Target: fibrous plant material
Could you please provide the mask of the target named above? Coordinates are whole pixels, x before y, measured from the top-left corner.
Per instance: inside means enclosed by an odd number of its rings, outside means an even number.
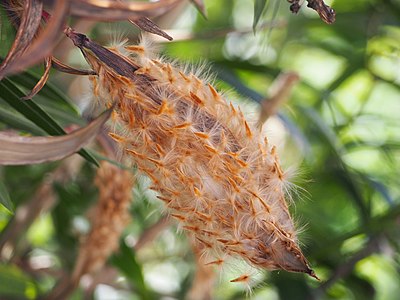
[[[181,225],[203,249],[203,259],[210,265],[222,265],[227,256],[241,257],[253,266],[270,270],[281,269],[296,272],[303,272],[315,277],[298,245],[296,232],[285,200],[287,188],[286,175],[280,167],[276,150],[259,131],[245,119],[243,113],[225,100],[210,83],[197,77],[195,67],[191,71],[182,69],[161,59],[155,58],[144,42],[139,45],[121,45],[107,49],[91,41],[84,35],[69,29],[65,32],[82,51],[87,61],[98,75],[91,77],[94,96],[107,107],[115,106],[114,119],[121,129],[118,133],[110,133],[136,165],[140,171],[152,180],[152,188],[159,193],[158,198],[165,202],[171,216],[179,221]],[[248,280],[248,275],[233,280],[237,282]]]
[[[108,257],[118,248],[120,235],[130,220],[129,208],[132,197],[133,175],[130,171],[123,170],[103,160],[97,174],[95,182],[99,190],[99,198],[92,215],[92,227],[90,232],[87,237],[83,242],[80,248],[78,257],[72,278],[78,279],[84,274],[92,273],[100,269],[105,263]]]
[[[130,220],[129,208],[132,198],[133,174],[127,170],[123,170],[114,165],[103,160],[96,176],[95,183],[99,190],[98,200],[91,213],[91,230],[81,243],[78,254],[75,266],[71,277],[68,276],[61,279],[57,285],[45,299],[66,299],[68,294],[72,292],[78,284],[83,275],[88,274],[92,275],[101,269],[105,265],[108,258],[112,253],[118,249],[120,236]]]

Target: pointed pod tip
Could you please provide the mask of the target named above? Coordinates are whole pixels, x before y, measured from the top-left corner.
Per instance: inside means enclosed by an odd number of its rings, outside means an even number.
[[[89,40],[86,35],[79,33],[78,33],[72,28],[67,26],[64,30],[64,34],[69,38],[70,38],[76,47],[82,48],[85,44],[85,42],[88,42]]]

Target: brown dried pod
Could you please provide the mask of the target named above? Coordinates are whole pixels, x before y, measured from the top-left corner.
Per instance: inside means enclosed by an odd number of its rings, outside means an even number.
[[[147,175],[153,182],[152,188],[159,193],[158,198],[164,202],[173,218],[177,219],[204,251],[203,257],[208,264],[222,264],[227,256],[241,257],[253,266],[270,270],[281,269],[296,272],[303,272],[315,277],[298,245],[296,232],[285,200],[287,188],[286,175],[280,167],[275,147],[271,146],[258,129],[247,121],[241,111],[226,100],[207,80],[199,78],[194,67],[190,70],[181,68],[153,56],[144,39],[141,44],[127,46],[121,45],[107,49],[93,42],[84,35],[69,29],[66,33],[81,51],[98,76],[91,76],[94,97],[107,107],[115,106],[114,119],[121,129],[118,133],[110,133],[111,137],[118,142],[143,174]],[[244,280],[233,280],[238,283]]]

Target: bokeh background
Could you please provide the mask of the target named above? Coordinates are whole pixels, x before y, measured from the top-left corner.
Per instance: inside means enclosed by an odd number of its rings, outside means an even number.
[[[320,282],[301,274],[259,271],[250,295],[245,287],[230,282],[229,271],[217,274],[211,299],[372,299],[385,300],[400,299],[400,62],[400,0],[343,0],[327,1],[337,12],[336,22],[331,25],[324,24],[315,12],[303,6],[298,15],[290,14],[288,2],[281,0],[260,1],[246,0],[205,1],[207,20],[188,1],[154,21],[175,39],[171,42],[155,39],[162,55],[199,66],[207,64],[216,77],[216,83],[220,90],[228,91],[229,99],[241,106],[249,119],[257,118],[261,102],[268,97],[268,88],[281,72],[296,71],[300,78],[289,98],[280,108],[278,114],[269,118],[264,128],[271,141],[277,144],[283,167],[294,169],[292,214],[303,231],[299,234],[303,250],[320,278]],[[97,201],[98,191],[93,182],[97,168],[76,155],[65,160],[37,165],[0,167],[0,299],[34,299],[49,292],[62,278],[70,273],[76,260],[80,240],[90,229],[88,209]],[[189,242],[173,222],[164,221],[164,206],[149,189],[149,180],[139,177],[132,192],[131,220],[121,236],[121,250],[111,257],[96,279],[83,278],[80,286],[71,293],[70,299],[185,299],[198,267]],[[61,125],[66,126],[85,124],[93,109],[86,109],[89,91],[85,79],[52,71],[50,81],[33,100]],[[128,22],[110,23],[71,19],[72,25],[103,45],[127,37],[133,42],[137,41],[138,30]],[[44,135],[43,131],[14,110],[4,99],[7,95],[0,90],[0,130],[17,130],[23,134]],[[80,53],[66,38],[55,51],[55,55],[77,66],[86,66]],[[17,89],[26,92],[40,76],[41,68],[35,67],[10,79]],[[2,9],[0,55],[5,56],[15,34]],[[135,252],[134,247],[152,228],[157,233]],[[86,149],[99,160],[106,158],[94,143]],[[18,210],[24,212],[21,223],[15,221]]]

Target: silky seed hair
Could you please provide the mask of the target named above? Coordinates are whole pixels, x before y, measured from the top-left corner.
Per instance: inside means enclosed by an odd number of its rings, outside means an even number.
[[[177,220],[204,252],[202,257],[207,265],[219,265],[224,263],[227,256],[239,257],[253,266],[270,270],[282,269],[295,272],[303,272],[315,277],[298,245],[296,233],[285,198],[285,174],[280,166],[276,148],[269,144],[267,137],[262,135],[260,130],[247,121],[242,111],[230,102],[193,68],[183,68],[162,58],[158,58],[149,46],[148,39],[143,39],[139,45],[125,45],[122,50],[118,47],[105,48],[69,28],[66,33],[83,54],[97,75],[90,77],[94,98],[106,107],[114,107],[113,122],[118,123],[119,131],[109,133],[141,172],[152,180],[151,188],[158,193],[158,198],[164,202],[171,217]]]

